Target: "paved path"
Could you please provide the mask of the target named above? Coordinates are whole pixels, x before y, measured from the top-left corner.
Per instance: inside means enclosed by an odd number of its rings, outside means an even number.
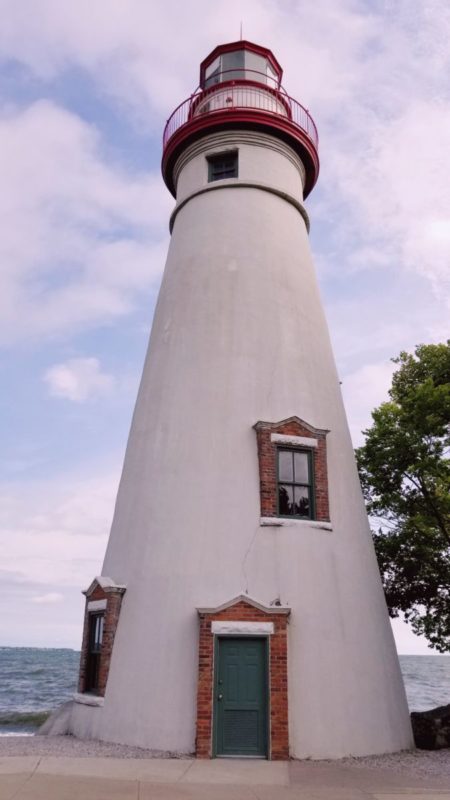
[[[218,760],[208,761],[160,759],[72,758],[59,757],[12,756],[0,758],[0,800],[409,800],[450,800],[450,788],[442,778],[415,778],[394,771],[320,762],[276,762],[241,760]]]

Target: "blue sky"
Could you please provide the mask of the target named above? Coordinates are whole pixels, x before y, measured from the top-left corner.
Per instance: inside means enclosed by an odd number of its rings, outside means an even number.
[[[241,19],[245,37],[272,48],[283,67],[286,90],[311,110],[320,134],[321,170],[319,182],[307,203],[312,225],[311,241],[355,445],[370,420],[370,410],[385,398],[392,372],[390,357],[421,342],[440,342],[448,336],[450,229],[448,146],[450,139],[449,55],[450,9],[447,0],[376,2],[352,0],[230,0],[226,3],[129,0],[80,0],[74,5],[54,0],[34,0],[32,15],[27,0],[0,0],[0,151],[1,173],[0,307],[2,464],[0,473],[1,581],[0,644],[79,647],[83,602],[80,592],[101,568],[127,436],[168,241],[168,216],[174,203],[160,179],[161,138],[166,117],[197,86],[199,62],[219,43],[238,38]],[[396,636],[400,652],[426,652],[426,645],[397,623]]]

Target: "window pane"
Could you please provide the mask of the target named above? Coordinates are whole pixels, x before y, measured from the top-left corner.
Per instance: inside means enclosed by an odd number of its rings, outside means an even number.
[[[103,639],[104,619],[104,615],[94,614],[90,617],[89,645],[90,651],[94,653],[100,651]]]
[[[95,648],[97,648],[99,644],[99,640],[100,626],[101,618],[97,616],[95,619],[94,641],[94,643]]]
[[[236,152],[231,152],[233,153],[226,154],[208,159],[209,163],[209,181],[219,180],[229,178],[233,178],[238,176],[238,156]]]
[[[220,60],[221,59],[217,58],[206,68],[205,73],[205,77],[208,78],[220,68]]]
[[[264,79],[266,72],[266,59],[262,56],[249,51],[245,51],[245,62],[246,72],[245,77],[249,80],[257,81],[267,83]]]
[[[293,487],[289,486],[279,485],[278,491],[279,495],[279,514],[285,516],[293,514]]]
[[[295,483],[309,483],[309,461],[308,454],[304,452],[297,452],[294,454],[295,474]]]
[[[214,60],[206,69],[205,74],[205,88],[209,87],[220,82],[220,57]]]
[[[267,62],[267,69],[268,81],[269,85],[273,88],[277,86],[278,85],[278,81],[277,76],[275,72],[272,68],[269,62]]]
[[[297,516],[306,517],[310,517],[310,507],[309,490],[307,487],[303,487],[295,486],[295,507],[294,514]]]
[[[219,66],[207,79],[206,79],[205,80],[205,89],[209,87],[219,83],[221,75]],[[206,109],[202,108],[203,112],[205,113]]]
[[[90,692],[94,692],[98,690],[99,678],[100,655],[97,653],[90,653],[88,662],[86,684],[86,691]]]
[[[239,77],[243,77],[242,71],[244,67],[244,49],[232,52],[223,54],[222,59],[223,80],[231,80]],[[239,69],[239,71],[234,72],[235,69]]]
[[[101,648],[103,636],[103,631],[104,619],[103,615],[98,617],[97,621],[96,632],[96,645]]]
[[[292,451],[285,451],[281,450],[278,452],[279,464],[279,480],[282,481],[294,482],[293,469],[293,455]]]

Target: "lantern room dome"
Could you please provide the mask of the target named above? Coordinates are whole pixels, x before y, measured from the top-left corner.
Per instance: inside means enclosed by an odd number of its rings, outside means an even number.
[[[318,136],[315,124],[308,111],[296,100],[288,95],[281,84],[283,70],[274,55],[269,49],[245,40],[219,45],[200,64],[200,84],[194,93],[177,107],[168,120],[164,131],[163,144],[162,172],[166,185],[175,197],[176,191],[174,168],[177,160],[184,149],[195,141],[217,131],[228,130],[255,130],[268,133],[281,139],[292,147],[302,161],[305,171],[304,197],[308,195],[316,183],[319,171]]]

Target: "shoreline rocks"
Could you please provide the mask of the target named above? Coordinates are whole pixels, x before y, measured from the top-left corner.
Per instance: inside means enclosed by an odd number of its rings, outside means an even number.
[[[446,748],[450,748],[450,704],[425,711],[411,713],[411,720],[416,747],[421,749],[430,750],[436,750]]]

